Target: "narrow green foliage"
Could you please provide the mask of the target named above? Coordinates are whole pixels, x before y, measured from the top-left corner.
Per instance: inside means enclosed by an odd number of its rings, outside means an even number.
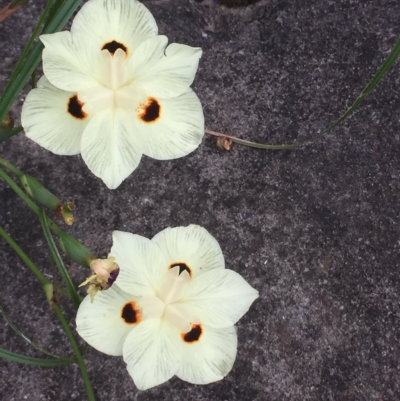
[[[42,227],[51,256],[55,263],[66,286],[69,294],[76,308],[78,308],[81,301],[79,296],[64,264],[56,246],[51,234],[46,215],[44,209],[40,208],[39,212],[39,216]]]
[[[28,52],[51,8],[52,2],[49,1],[19,61],[13,75],[10,80],[0,100],[0,120],[3,118],[10,108],[18,95],[41,60],[43,46],[39,41],[34,47],[31,53],[26,57]],[[69,0],[64,2],[58,11],[51,20],[49,18],[48,22],[43,30],[43,33],[53,33],[59,31],[65,24],[74,12],[79,6],[83,0]]]
[[[60,229],[54,221],[47,217],[47,224],[52,231],[59,239],[61,248],[64,253],[77,263],[85,267],[89,267],[90,261],[96,258],[91,252],[74,238]],[[33,212],[39,216],[39,211],[40,209],[31,199],[14,181],[4,170],[0,168],[0,179],[1,177],[27,205]]]
[[[64,203],[33,177],[24,173],[13,165],[4,159],[0,157],[0,165],[2,165],[18,177],[21,183],[23,188],[28,195],[37,202],[55,212],[57,217],[61,216],[67,225],[72,225],[74,221],[73,210],[75,210],[75,204],[72,202],[68,202]]]
[[[25,335],[19,330],[9,317],[1,306],[0,307],[0,312],[3,316],[9,326],[25,341],[31,346],[37,350],[45,354],[57,359],[71,362],[75,362],[74,361],[73,359],[60,356],[53,353],[44,349],[34,342],[32,341]],[[50,283],[49,287],[52,295],[52,285]]]
[[[91,384],[87,371],[81,352],[69,326],[59,306],[55,303],[54,309],[57,316],[66,334],[75,354],[77,363],[78,363],[81,373],[85,386],[87,395],[89,401],[95,401],[94,393]]]
[[[56,196],[49,191],[39,182],[31,176],[25,174],[19,177],[23,187],[27,194],[29,195],[38,202],[44,206],[54,211],[58,209],[61,202]]]
[[[90,262],[96,258],[90,250],[84,246],[78,241],[73,237],[68,234],[64,233],[59,236],[59,243],[62,250],[68,256],[77,263],[85,267],[89,267]]]
[[[36,366],[47,367],[52,367],[65,366],[73,363],[76,361],[73,359],[45,359],[30,357],[16,353],[0,348],[0,357],[4,358],[10,361],[25,364]]]
[[[262,149],[276,150],[291,149],[299,147],[316,140],[320,138],[340,124],[351,115],[354,111],[372,91],[392,66],[399,56],[400,54],[400,37],[396,43],[391,52],[377,72],[352,105],[341,117],[320,134],[312,138],[295,143],[284,145],[278,145],[262,144],[240,139],[232,136],[226,135],[208,130],[205,131],[211,135],[229,138],[234,142],[245,146]]]
[[[0,226],[0,236],[6,241],[22,260],[37,278],[43,287],[51,283],[36,266],[32,261],[26,254],[5,230]]]
[[[29,0],[13,0],[10,4],[9,6],[11,9],[23,6],[27,4]]]

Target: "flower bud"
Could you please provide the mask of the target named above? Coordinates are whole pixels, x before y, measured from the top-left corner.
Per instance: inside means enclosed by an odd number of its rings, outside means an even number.
[[[91,262],[96,259],[92,252],[73,237],[68,234],[64,233],[59,236],[59,243],[62,251],[74,261],[80,265],[85,267],[89,267]]]
[[[90,296],[93,303],[94,298],[98,291],[104,290],[109,288],[113,283],[116,279],[119,273],[119,268],[118,264],[114,262],[115,258],[110,256],[108,259],[95,259],[90,262],[90,268],[94,274],[88,278],[82,283],[78,286],[80,287],[88,284],[87,292]]]

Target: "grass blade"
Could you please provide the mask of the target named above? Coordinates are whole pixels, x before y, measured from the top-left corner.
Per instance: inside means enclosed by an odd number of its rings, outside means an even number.
[[[16,353],[0,348],[0,357],[4,358],[10,361],[25,364],[36,366],[47,367],[54,367],[63,366],[75,363],[75,360],[71,359],[45,359],[30,357]]]
[[[7,86],[0,100],[0,122],[11,107],[16,98],[23,88],[26,82],[27,82],[39,63],[41,59],[43,47],[42,43],[38,42],[34,47],[32,51],[29,55],[23,62],[23,64],[18,74]],[[52,33],[60,30],[78,7],[81,4],[82,0],[71,0],[64,3],[60,10],[48,24],[43,31],[43,33]]]
[[[0,304],[0,313],[1,313],[8,324],[18,335],[30,345],[37,350],[56,359],[75,362],[74,361],[74,360],[70,358],[63,357],[46,350],[31,340],[19,330],[6,313]]]
[[[51,256],[54,261],[67,288],[69,294],[76,308],[78,308],[81,301],[81,299],[77,292],[60,255],[50,231],[50,229],[44,209],[40,208],[39,211],[39,216],[42,227]]]
[[[376,86],[392,66],[399,56],[400,54],[400,38],[399,38],[390,53],[381,66],[378,71],[348,110],[336,121],[321,133],[312,138],[295,143],[282,145],[263,144],[245,140],[232,136],[216,132],[209,130],[205,130],[205,132],[211,135],[219,137],[225,137],[230,139],[234,142],[245,146],[262,149],[274,150],[293,149],[314,141],[320,138],[332,130],[350,116]]]

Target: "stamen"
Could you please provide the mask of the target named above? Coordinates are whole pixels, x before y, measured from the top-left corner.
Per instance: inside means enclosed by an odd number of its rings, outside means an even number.
[[[193,324],[192,327],[192,328],[189,332],[181,334],[182,338],[185,342],[190,343],[197,342],[200,338],[202,334],[203,331],[201,325],[197,324]]]
[[[132,324],[139,323],[141,320],[141,311],[134,301],[132,301],[125,304],[122,309],[121,316],[124,321],[128,324]]]
[[[86,118],[87,117],[87,113],[86,113],[81,109],[84,105],[84,103],[79,100],[77,95],[73,95],[69,100],[67,109],[69,114],[78,119],[82,120]]]
[[[117,49],[122,49],[128,56],[128,49],[125,45],[120,42],[114,40],[110,42],[109,42],[104,45],[103,46],[101,50],[108,50],[111,55],[114,55]]]
[[[139,116],[143,122],[150,123],[152,123],[159,119],[161,115],[161,107],[157,100],[153,98],[148,98],[145,104],[142,104],[140,108],[139,109]]]

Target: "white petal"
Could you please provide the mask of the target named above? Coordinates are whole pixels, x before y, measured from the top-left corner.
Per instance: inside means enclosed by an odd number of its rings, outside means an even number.
[[[145,88],[146,92],[152,96],[159,98],[167,98],[179,96],[186,91],[193,82],[198,66],[199,60],[202,54],[201,48],[196,48],[185,45],[173,43],[166,48],[165,55],[155,63],[153,59],[148,63],[143,65],[142,69],[136,72],[135,79],[135,84]]]
[[[148,39],[140,44],[135,50],[132,55],[129,59],[129,75],[136,78],[141,75],[147,71],[152,67],[159,61],[165,57],[165,49],[167,45],[168,41],[167,37],[163,35],[159,35]]]
[[[127,364],[127,368],[137,387],[142,391],[160,384],[168,380],[177,372],[182,355],[182,343],[178,332],[158,318],[152,320],[144,321],[135,328],[126,339],[123,349],[124,360]]]
[[[156,36],[158,31],[156,23],[153,17],[146,7],[135,0],[92,0],[85,3],[75,18],[70,29],[74,37],[78,33],[82,33],[95,39],[97,48],[101,49],[105,44],[114,41],[124,44],[130,53],[140,44],[145,40],[150,37]]]
[[[73,93],[60,90],[50,84],[44,76],[38,81],[38,87],[29,92],[24,103],[22,108],[21,121],[27,136],[41,146],[56,154],[63,155],[74,155],[80,153],[81,140],[83,131],[87,125],[89,118],[79,119],[72,116],[68,111],[68,104]]]
[[[150,157],[160,160],[167,160],[185,156],[195,150],[201,142],[204,135],[204,118],[201,104],[195,93],[190,88],[187,92],[178,97],[166,99],[154,99],[160,104],[160,116],[157,120],[149,122],[144,121],[139,115],[136,121],[137,128],[144,136],[144,154]]]
[[[98,292],[92,303],[89,295],[85,297],[79,307],[76,319],[77,331],[82,338],[90,345],[101,352],[115,356],[122,355],[122,350],[125,339],[135,326],[143,323],[133,324],[127,324],[121,316],[124,305],[131,301],[136,302],[137,298],[121,290],[117,285],[113,284],[109,289]]]
[[[93,116],[85,130],[82,137],[81,153],[85,162],[93,173],[104,181],[108,188],[113,189],[117,188],[125,178],[131,174],[139,164],[142,152],[142,146],[139,138],[132,129],[131,118],[128,113],[118,109],[114,110],[110,109]]]
[[[64,31],[51,34],[41,35],[40,39],[43,43],[45,47],[43,51],[43,69],[46,76],[51,83],[58,88],[73,92],[77,92],[97,85],[100,78],[99,65],[100,52],[92,45],[90,39],[85,37],[76,37],[73,44],[71,35],[69,31]]]
[[[180,301],[189,308],[192,313],[198,317],[200,321],[206,325],[216,328],[223,328],[235,324],[248,310],[253,302],[258,296],[258,291],[253,288],[237,273],[228,269],[222,270],[214,270],[195,278],[188,283],[185,293]]]
[[[168,271],[168,263],[164,256],[151,240],[141,236],[121,231],[113,231],[113,245],[110,254],[116,258],[115,261],[119,265],[120,269],[116,282],[119,286],[130,293],[140,296],[151,296],[158,295],[158,290]]]
[[[183,360],[176,375],[183,380],[195,384],[206,384],[223,379],[231,370],[236,357],[237,347],[237,335],[234,327],[232,326],[222,329],[216,329],[205,326],[202,326],[202,334],[197,342],[184,343]]]
[[[203,273],[213,269],[224,269],[225,265],[224,258],[220,247],[217,241],[210,235],[206,229],[197,225],[190,225],[187,227],[168,228],[155,235],[152,240],[161,250],[170,264],[185,263],[190,270],[191,276],[193,278],[197,277]]]

